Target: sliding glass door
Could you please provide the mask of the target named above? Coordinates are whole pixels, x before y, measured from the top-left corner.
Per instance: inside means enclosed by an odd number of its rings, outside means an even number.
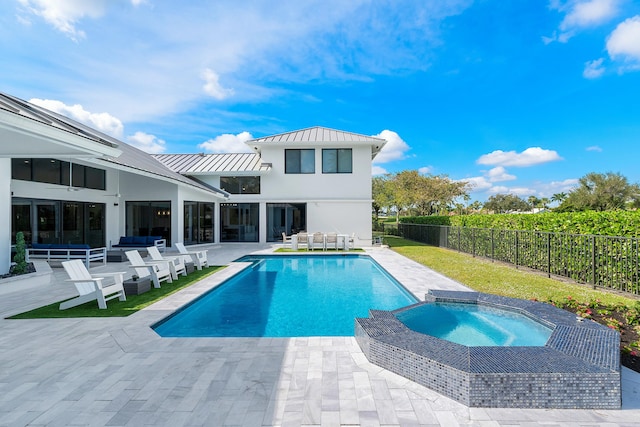
[[[22,231],[28,244],[36,243],[51,244],[87,244],[92,247],[105,247],[105,203],[99,203],[52,200],[40,200],[13,198],[12,203],[12,243],[15,243],[15,233]]]
[[[213,227],[214,221],[214,203],[192,202],[188,201],[184,203],[184,244],[214,243],[214,231]]]
[[[306,230],[306,203],[267,203],[267,224],[269,232],[267,234],[267,241],[281,241],[283,231],[287,236],[298,232]]]
[[[225,203],[220,205],[220,242],[257,242],[259,238],[259,203]]]
[[[136,201],[136,202],[126,202],[126,232],[128,236],[160,236],[167,240],[167,246],[171,245],[171,201]]]

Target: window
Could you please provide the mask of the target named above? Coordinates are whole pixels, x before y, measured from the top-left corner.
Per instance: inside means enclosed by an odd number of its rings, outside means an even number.
[[[238,177],[220,177],[220,185],[221,189],[231,194],[260,194],[260,176],[240,176]]]
[[[315,173],[315,149],[285,149],[285,174],[311,174]]]
[[[91,167],[85,166],[84,169],[84,178],[85,178],[83,187],[92,189],[101,190],[105,190],[106,186],[105,171],[103,170]]]
[[[322,173],[352,173],[352,149],[322,149]]]
[[[61,173],[61,163],[59,160],[42,158],[37,158],[32,160],[33,168],[32,167],[33,180],[38,182],[63,185]]]
[[[12,158],[12,179],[30,181],[32,180],[31,173],[31,166],[32,162],[31,159],[19,158]]]
[[[47,183],[59,185],[102,190],[106,190],[106,172],[100,169],[59,160],[47,158],[38,158],[34,159],[22,158],[14,158],[12,161],[12,179]]]

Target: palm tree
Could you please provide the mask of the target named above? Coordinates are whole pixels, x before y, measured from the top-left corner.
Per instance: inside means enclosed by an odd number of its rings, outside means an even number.
[[[561,193],[556,193],[551,196],[551,201],[554,202],[558,202],[558,204],[561,204],[568,196],[568,194],[563,192],[559,192]]]

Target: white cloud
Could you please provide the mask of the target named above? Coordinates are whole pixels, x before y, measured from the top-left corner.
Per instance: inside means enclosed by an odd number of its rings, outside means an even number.
[[[637,69],[640,65],[640,15],[627,19],[623,22],[619,24],[609,36],[606,43],[606,47],[610,57],[614,60],[621,60],[627,64],[622,71],[629,69]]]
[[[73,40],[76,41],[85,37],[84,31],[76,29],[76,23],[86,16],[93,18],[97,18],[103,15],[106,3],[106,0],[18,0],[27,12],[41,17],[59,31],[63,33]]]
[[[507,181],[515,180],[517,177],[508,173],[503,166],[498,166],[487,171],[484,171],[483,175],[459,180],[460,181],[465,181],[471,184],[471,192],[494,192],[493,189],[498,188],[507,188],[505,187],[494,187],[493,183]]]
[[[585,62],[585,68],[583,72],[583,77],[590,79],[594,79],[602,76],[606,69],[602,65],[605,58],[601,58],[596,60]]]
[[[539,193],[534,189],[525,187],[515,187],[497,186],[493,186],[486,192],[493,194],[514,194],[520,196],[526,196],[535,195]]]
[[[560,30],[566,30],[574,28],[579,28],[596,26],[606,22],[617,14],[619,0],[589,0],[587,1],[578,1],[574,3],[570,11],[569,11],[560,25]]]
[[[78,39],[80,29],[86,30],[86,42],[80,43],[78,49],[55,48],[55,56],[50,58],[34,50],[34,54],[43,60],[28,64],[42,87],[55,87],[58,93],[68,94],[88,105],[99,105],[102,110],[114,112],[126,122],[162,120],[206,103],[203,85],[208,85],[209,96],[230,98],[233,87],[233,100],[240,102],[264,102],[273,97],[304,99],[308,94],[297,92],[298,84],[361,81],[372,81],[376,76],[425,70],[431,65],[441,43],[441,23],[448,18],[460,14],[472,4],[472,0],[462,0],[394,3],[363,0],[281,0],[274,2],[191,1],[187,7],[180,3],[145,1],[150,7],[139,7],[143,2],[136,0],[19,0],[24,4],[18,14],[32,18],[48,9],[62,10],[55,21]],[[211,69],[218,78],[206,79],[202,72]],[[189,117],[184,121],[192,123],[198,119]],[[97,18],[94,26],[89,26],[91,18]],[[393,31],[389,31],[389,22],[393,22]],[[222,124],[235,126],[227,120]]]
[[[562,2],[555,0],[550,1],[550,8],[566,14],[559,26],[560,33],[556,32],[550,37],[542,37],[544,43],[548,44],[553,41],[565,43],[576,34],[577,31],[585,28],[598,26],[607,22],[618,14],[620,0],[575,0],[566,2]]]
[[[124,126],[121,121],[117,118],[108,113],[92,113],[86,110],[79,104],[69,106],[60,101],[33,98],[29,102],[70,118],[116,138],[122,138]]]
[[[579,180],[574,178],[571,178],[560,181],[553,181],[545,183],[538,183],[538,193],[545,197],[550,197],[554,194],[563,192],[568,193],[574,189],[578,184]]]
[[[392,161],[404,159],[406,157],[405,153],[410,149],[409,145],[394,131],[384,130],[373,137],[385,139],[387,142],[382,149],[377,155],[373,161],[374,164],[387,163]]]
[[[383,175],[388,173],[388,171],[384,168],[379,166],[373,165],[372,168],[372,175],[376,176],[377,175]]]
[[[585,149],[587,151],[601,152],[603,151],[601,147],[597,146],[590,146]]]
[[[490,153],[482,155],[477,161],[478,164],[489,165],[525,167],[554,161],[563,160],[556,151],[552,150],[543,149],[540,147],[530,147],[520,153],[513,151],[506,152],[501,150],[497,150]]]
[[[135,134],[127,137],[128,142],[135,147],[140,149],[148,153],[155,154],[159,154],[165,152],[166,148],[166,144],[164,140],[160,139],[153,135],[142,132],[136,132]]]
[[[253,151],[245,142],[254,138],[249,132],[244,131],[236,135],[230,134],[223,134],[199,144],[198,147],[206,152],[215,153],[230,153],[253,152]]]
[[[499,166],[489,170],[486,175],[490,182],[499,182],[515,180],[517,176],[507,173],[504,167]]]
[[[431,173],[433,171],[433,167],[431,166],[426,166],[418,169],[418,172],[423,175]]]
[[[203,89],[205,93],[216,99],[221,100],[225,99],[233,95],[234,93],[233,89],[228,89],[222,87],[219,81],[219,75],[212,70],[208,68],[202,73],[202,77],[205,82]]]
[[[473,177],[460,180],[458,181],[464,181],[468,182],[471,186],[470,192],[483,192],[491,188],[494,185],[488,181],[486,177],[482,176],[477,177]]]

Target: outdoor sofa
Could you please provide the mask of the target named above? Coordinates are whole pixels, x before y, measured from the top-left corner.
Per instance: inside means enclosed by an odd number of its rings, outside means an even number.
[[[27,248],[27,261],[34,259],[45,259],[48,261],[65,261],[75,259],[81,259],[88,269],[90,266],[90,262],[95,262],[99,261],[106,264],[106,247],[92,248],[86,244],[51,244],[33,243],[31,248]]]
[[[118,243],[111,246],[112,248],[129,249],[142,249],[146,248],[150,246],[154,246],[163,253],[166,248],[166,239],[164,239],[160,236],[121,236]]]

